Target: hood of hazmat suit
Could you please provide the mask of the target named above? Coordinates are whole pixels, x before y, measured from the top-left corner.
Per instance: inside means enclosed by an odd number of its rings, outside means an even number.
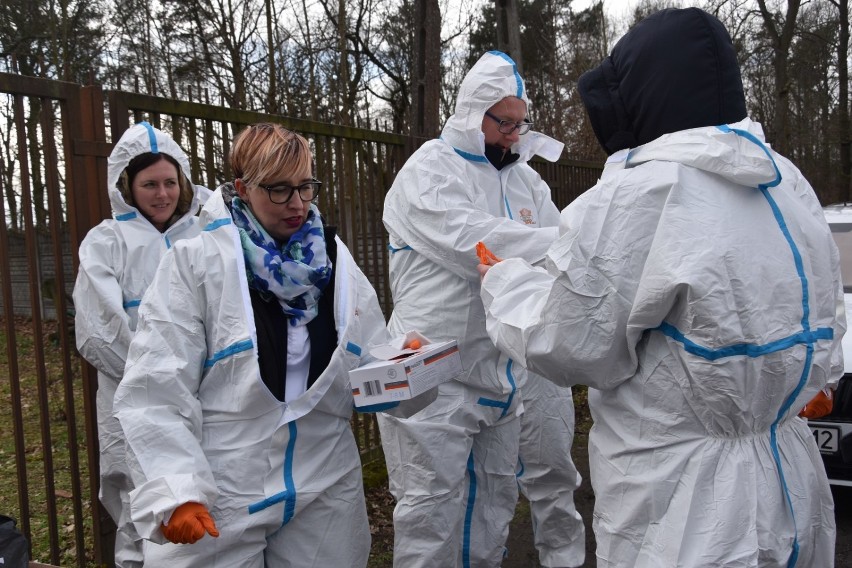
[[[557,236],[558,211],[550,199],[550,189],[526,162],[536,153],[553,162],[559,158],[564,145],[540,133],[530,130],[512,149],[520,158],[498,171],[486,158],[482,124],[485,111],[506,97],[517,97],[528,103],[524,83],[511,59],[501,52],[488,52],[478,60],[461,84],[454,113],[447,122],[440,138],[426,143],[405,163],[385,198],[383,221],[390,239],[390,283],[395,307],[388,326],[393,335],[416,329],[434,341],[457,339],[464,371],[457,380],[488,392],[509,410],[518,382],[515,365],[497,350],[485,332],[484,313],[479,295],[476,242],[483,241],[498,257],[518,256],[534,262],[542,260],[547,247]]]
[[[74,291],[76,341],[80,353],[101,372],[118,381],[123,373],[127,351],[136,324],[137,312],[142,296],[152,279],[161,257],[173,242],[198,234],[196,213],[210,191],[206,188],[189,183],[192,194],[188,210],[162,233],[147,220],[138,209],[127,202],[120,186],[120,176],[132,159],[141,154],[159,152],[170,156],[177,161],[187,181],[191,180],[189,161],[185,153],[170,136],[146,123],[139,123],[128,129],[116,144],[108,160],[108,192],[113,218],[103,221],[88,232],[80,247],[80,265]]]
[[[141,565],[142,545],[129,518],[128,493],[131,483],[127,467],[124,438],[119,424],[112,414],[114,392],[123,374],[129,345],[137,323],[138,307],[164,253],[175,242],[198,234],[196,211],[210,190],[191,183],[189,162],[185,153],[170,136],[145,122],[130,127],[115,145],[108,160],[108,192],[113,217],[103,221],[88,232],[79,249],[79,267],[73,295],[75,311],[75,336],[79,353],[98,370],[98,389],[96,397],[100,458],[100,499],[117,525],[115,556],[117,565]],[[186,209],[182,214],[176,214],[168,228],[162,233],[125,199],[120,177],[132,159],[148,152],[166,154],[176,161],[186,179],[182,187],[181,201]]]
[[[597,185],[568,206],[561,215],[560,238],[548,252],[544,268],[535,268],[518,259],[505,260],[490,270],[481,286],[491,338],[521,363],[560,384],[589,384],[589,402],[594,420],[589,446],[591,477],[596,496],[595,521],[598,567],[714,566],[827,566],[833,563],[835,533],[832,499],[818,452],[808,428],[796,414],[826,383],[842,374],[840,340],[846,328],[837,251],[814,191],[792,163],[769,148],[760,126],[741,115],[741,100],[731,102],[733,123],[690,124],[690,104],[667,99],[672,90],[691,98],[695,74],[667,62],[672,53],[689,53],[693,64],[715,78],[705,89],[717,94],[736,91],[740,78],[728,69],[736,63],[728,34],[716,19],[697,9],[665,10],[646,19],[620,41],[609,58],[580,85],[584,100],[600,102],[597,79],[606,78],[612,98],[624,103],[623,136],[598,125],[601,142],[612,154]],[[662,131],[631,114],[642,108],[654,117],[673,112]],[[630,71],[652,67],[658,74],[651,89]]]
[[[199,553],[222,565],[237,565],[244,546],[259,534],[261,539],[296,518],[315,500],[344,485],[358,494],[361,482],[359,454],[349,423],[354,407],[347,371],[363,364],[371,346],[387,342],[385,322],[373,289],[340,239],[336,240],[337,256],[334,266],[334,319],[338,341],[327,368],[301,396],[289,402],[278,400],[264,383],[258,364],[257,334],[240,240],[222,187],[213,194],[200,214],[201,237],[178,243],[165,255],[140,310],[140,324],[130,349],[126,374],[116,394],[116,412],[139,466],[133,474],[138,486],[131,494],[131,515],[142,537],[161,541],[160,525],[178,505],[188,502],[204,503],[217,523],[221,536],[197,543]],[[293,555],[299,543],[326,543],[326,553],[334,549],[320,526],[302,526],[289,532]],[[346,551],[347,561],[327,565],[358,565],[370,550],[368,533],[361,544]],[[347,518],[356,532],[362,529],[362,522]],[[350,507],[342,501],[334,506]]]

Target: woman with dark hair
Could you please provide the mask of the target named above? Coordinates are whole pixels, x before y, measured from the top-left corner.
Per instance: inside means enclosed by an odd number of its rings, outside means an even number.
[[[166,134],[143,122],[128,129],[115,146],[108,160],[108,189],[114,217],[103,221],[89,232],[81,244],[79,252],[80,264],[74,291],[76,341],[80,354],[98,370],[97,412],[100,452],[100,500],[117,525],[115,553],[116,567],[142,566],[142,543],[129,518],[127,505],[132,484],[126,464],[125,441],[119,424],[112,412],[114,392],[123,374],[128,347],[136,326],[138,306],[162,256],[172,243],[198,234],[196,213],[200,198],[210,192],[189,182],[189,162],[183,150]]]
[[[247,127],[235,138],[229,158],[236,180],[217,189],[200,214],[201,237],[176,244],[165,256],[140,309],[139,328],[130,349],[126,374],[116,394],[116,411],[133,454],[137,488],[131,497],[131,514],[142,537],[163,545],[146,547],[146,562],[153,566],[302,567],[365,567],[371,543],[358,450],[350,425],[354,402],[347,372],[363,363],[370,345],[387,342],[385,324],[374,290],[332,228],[325,225],[314,202],[322,185],[313,176],[313,158],[306,139],[276,124],[258,124]]]

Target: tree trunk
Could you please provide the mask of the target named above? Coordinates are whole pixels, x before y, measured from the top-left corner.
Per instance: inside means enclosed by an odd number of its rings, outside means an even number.
[[[414,63],[412,70],[412,97],[410,129],[411,135],[423,139],[430,139],[437,136],[440,128],[439,119],[439,111],[441,76],[440,61],[441,51],[440,40],[441,18],[438,0],[415,0],[414,39],[413,43]]]
[[[277,114],[278,110],[276,102],[277,97],[275,55],[275,48],[273,30],[273,16],[271,0],[265,0],[265,4],[267,31],[268,72],[269,82],[267,104],[267,113]]]
[[[337,119],[342,126],[351,126],[351,112],[347,90],[349,83],[349,73],[347,40],[346,35],[347,31],[346,4],[345,0],[338,0],[338,39],[339,63],[337,89]]]
[[[776,149],[782,154],[786,154],[790,148],[789,137],[789,90],[788,59],[801,0],[787,0],[787,12],[780,31],[776,25],[775,16],[767,9],[766,0],[758,0],[758,4],[763,20],[764,26],[772,40],[774,63],[774,91],[775,115],[774,124],[775,138],[772,142]]]
[[[840,35],[838,49],[839,109],[841,184],[842,191],[848,201],[852,201],[852,127],[850,120],[849,82],[848,67],[849,42],[850,36],[849,9],[848,0],[839,0]]]
[[[318,113],[318,98],[316,80],[316,58],[314,54],[310,24],[311,20],[309,16],[307,5],[307,0],[302,0],[301,6],[304,19],[305,31],[305,45],[308,56],[308,70],[309,74],[308,91],[310,102],[310,116],[311,120],[319,120]]]
[[[523,75],[522,55],[520,33],[520,23],[518,13],[516,0],[496,0],[497,28],[497,33],[498,49],[508,54],[515,62],[518,72]]]

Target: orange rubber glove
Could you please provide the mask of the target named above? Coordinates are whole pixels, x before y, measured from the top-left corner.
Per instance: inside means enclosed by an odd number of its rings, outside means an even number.
[[[805,406],[799,413],[800,417],[811,419],[815,419],[823,417],[831,413],[833,406],[833,394],[830,387],[822,390],[809,402]]]
[[[177,507],[170,518],[168,525],[161,525],[162,534],[170,541],[179,544],[191,544],[200,540],[207,532],[213,537],[219,537],[219,532],[208,510],[202,503],[188,502]]]
[[[481,264],[486,265],[493,265],[503,260],[495,256],[481,241],[476,244],[476,251],[479,258]]]

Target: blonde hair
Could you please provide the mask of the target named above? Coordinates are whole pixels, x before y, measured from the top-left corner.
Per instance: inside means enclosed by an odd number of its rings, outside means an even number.
[[[255,183],[268,183],[280,180],[273,179],[283,170],[294,171],[297,175],[302,172],[313,173],[313,157],[307,140],[302,136],[275,123],[258,123],[247,127],[236,136],[230,151],[229,160],[235,177]]]

